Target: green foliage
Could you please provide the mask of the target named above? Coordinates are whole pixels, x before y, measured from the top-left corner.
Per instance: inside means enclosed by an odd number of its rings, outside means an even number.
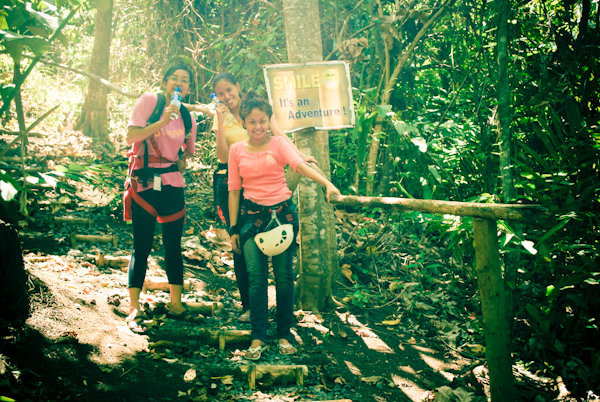
[[[522,353],[551,370],[562,370],[571,380],[569,388],[581,393],[598,387],[598,356],[586,352],[599,348],[597,289],[597,268],[600,264],[600,155],[598,128],[600,121],[600,87],[595,75],[599,68],[598,31],[591,21],[597,18],[598,9],[582,7],[583,2],[568,3],[532,1],[515,8],[511,23],[510,64],[513,113],[513,157],[515,201],[542,204],[554,217],[520,227],[508,222],[499,222],[499,239],[502,257],[507,263],[517,322],[528,321],[531,327],[519,328],[518,339],[530,339]],[[401,44],[410,39],[418,25],[400,24],[405,18],[391,3],[382,2],[385,19],[398,23],[393,42],[384,42],[386,26],[371,1],[356,10],[353,3],[341,1],[326,5],[323,12],[324,30],[332,40],[325,40],[326,54],[351,59],[357,125],[355,129],[333,134],[330,141],[334,180],[344,192],[363,193],[365,187],[357,187],[354,176],[366,176],[365,157],[372,139],[376,116],[382,118],[381,147],[375,177],[376,194],[482,202],[497,202],[500,193],[498,147],[496,135],[496,66],[495,51],[494,10],[485,2],[458,4],[420,44],[411,61],[402,71],[390,97],[389,105],[380,105],[382,81],[385,77],[384,46],[401,48]],[[429,236],[440,237],[461,267],[473,265],[472,223],[466,218],[427,216],[423,227]],[[342,41],[365,37],[369,45],[353,55],[342,46]],[[342,25],[349,35],[339,35]]]
[[[61,16],[62,7],[73,8],[77,7],[81,1],[60,1],[54,6],[50,6],[46,1],[25,1],[13,0],[5,2],[0,13],[0,51],[8,52],[16,64],[20,64],[24,50],[29,50],[37,56],[41,56],[50,50],[49,38],[54,34],[58,27],[57,17]],[[64,35],[57,38],[64,40]]]
[[[115,71],[130,71],[133,79],[138,78],[146,82],[145,87],[160,82],[160,74],[168,62],[180,60],[190,63],[196,70],[196,85],[190,97],[191,101],[208,102],[212,87],[212,78],[220,72],[229,71],[239,78],[244,89],[255,89],[264,95],[264,81],[261,67],[266,64],[284,62],[285,43],[282,11],[279,3],[275,6],[265,2],[242,3],[234,2],[219,2],[217,8],[212,1],[207,0],[190,3],[183,0],[166,1],[148,1],[142,2],[127,1],[121,5],[123,16],[117,25],[115,36],[115,52],[134,56],[119,58],[120,68]],[[138,21],[141,16],[145,19],[144,29],[139,30],[139,23],[131,24],[127,21]]]
[[[531,367],[569,380],[569,389],[578,396],[600,385],[598,270],[600,263],[600,135],[599,42],[597,9],[584,7],[584,2],[532,1],[515,5],[510,26],[513,158],[515,202],[540,204],[548,209],[552,217],[521,226],[499,221],[498,236],[514,307],[516,355]],[[350,61],[356,122],[355,128],[330,132],[331,179],[344,193],[365,194],[365,176],[374,181],[375,193],[387,196],[479,202],[500,202],[496,102],[495,13],[489,1],[459,2],[424,36],[401,71],[385,102],[384,84],[392,71],[384,55],[400,56],[438,3],[431,1],[418,2],[411,10],[402,9],[402,2],[340,0],[320,3],[324,57]],[[287,62],[281,1],[259,2],[126,0],[116,4],[110,80],[131,93],[158,89],[164,65],[178,59],[189,61],[196,70],[196,83],[190,101],[208,102],[214,75],[227,70],[240,77],[243,87],[264,93],[262,65]],[[433,316],[426,306],[436,308],[438,331],[450,345],[483,336],[476,298],[472,222],[469,218],[411,213],[390,218],[378,211],[360,210],[371,219],[341,236],[342,262],[350,266],[356,283],[350,290],[350,304],[363,308],[390,301],[381,296],[383,286],[419,317]],[[43,8],[43,2],[29,2],[34,13],[26,10],[25,2],[11,1],[0,12],[0,48],[12,54],[44,52],[53,29],[61,12]],[[29,116],[48,107],[54,89],[43,82],[60,74],[62,106],[40,127],[67,128],[71,112],[78,109],[86,79],[45,65],[23,87],[30,103]],[[46,58],[87,70],[93,35],[93,9],[79,12],[73,28],[64,33],[70,47],[55,45]],[[119,177],[121,166],[81,164],[39,176],[39,180],[69,189],[71,180],[100,184],[103,175],[96,169],[116,169],[110,177]],[[133,100],[110,94],[110,123],[116,142],[121,141]],[[8,197],[24,183],[0,171],[1,196]],[[367,171],[367,159],[377,126],[380,150],[375,173]],[[9,73],[0,76],[2,100],[15,88]],[[10,71],[12,58],[1,56],[2,71]],[[431,255],[431,249],[445,249],[444,256]],[[464,304],[451,304],[466,294]],[[390,277],[377,276],[385,269]]]

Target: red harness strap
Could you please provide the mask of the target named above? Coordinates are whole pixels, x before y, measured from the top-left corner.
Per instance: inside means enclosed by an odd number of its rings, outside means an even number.
[[[173,163],[175,162],[169,159],[168,159],[161,156],[150,155],[148,158],[148,162],[151,163]],[[145,156],[146,155],[139,156],[134,153],[132,149],[125,155],[129,158],[134,157],[144,158]]]
[[[179,211],[177,213],[165,216],[160,216],[154,207],[151,205],[140,196],[137,191],[137,181],[133,176],[133,160],[130,159],[130,163],[128,175],[129,176],[125,184],[126,190],[124,196],[124,220],[131,220],[131,215],[132,199],[146,211],[157,219],[158,223],[166,223],[175,221],[185,216],[186,210],[185,206]],[[163,157],[153,138],[152,137],[151,141],[154,148],[158,154],[158,156],[148,155],[148,163],[174,163],[174,162]],[[131,158],[138,157],[131,151],[126,155]]]
[[[175,221],[185,216],[186,210],[185,206],[179,211],[173,214],[164,216],[159,215],[155,208],[142,198],[137,191],[137,181],[133,178],[126,186],[126,190],[124,196],[124,220],[131,220],[131,215],[132,201],[135,201],[139,205],[147,212],[156,218],[159,223],[167,223]]]
[[[145,210],[156,218],[159,223],[166,223],[175,221],[185,216],[186,208],[185,206],[177,213],[165,216],[160,216],[156,210],[147,202],[134,190],[132,193],[133,200]]]

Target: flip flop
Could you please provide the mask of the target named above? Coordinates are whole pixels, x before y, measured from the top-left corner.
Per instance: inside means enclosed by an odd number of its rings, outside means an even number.
[[[292,344],[288,343],[286,344],[278,343],[278,347],[280,355],[291,355],[296,354],[297,350]]]
[[[239,316],[237,320],[244,323],[250,322],[250,310],[246,310],[244,313]]]
[[[184,310],[182,313],[176,314],[169,311],[166,314],[167,317],[171,319],[178,320],[194,322],[196,322],[204,318],[201,314],[197,314],[192,312],[188,310]]]
[[[257,347],[249,347],[245,353],[245,357],[246,359],[255,361],[260,359],[262,355],[263,352],[269,349],[269,345],[264,344]]]

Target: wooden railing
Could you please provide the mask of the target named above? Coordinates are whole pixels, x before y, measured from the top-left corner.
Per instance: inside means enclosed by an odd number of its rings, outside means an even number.
[[[515,391],[512,372],[512,362],[510,350],[510,319],[508,315],[504,281],[502,276],[497,235],[497,220],[508,220],[526,222],[532,222],[549,216],[548,211],[538,205],[506,204],[489,204],[385,197],[343,196],[332,195],[331,202],[338,205],[361,207],[367,206],[388,209],[418,211],[430,213],[473,217],[474,242],[477,278],[481,302],[486,346],[486,356],[490,379],[490,392],[492,401],[515,401]]]

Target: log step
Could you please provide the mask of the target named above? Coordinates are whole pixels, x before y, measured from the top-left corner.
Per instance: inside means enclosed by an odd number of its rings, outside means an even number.
[[[308,374],[308,367],[305,365],[251,365],[240,366],[241,373],[246,376],[250,389],[256,389],[256,381],[266,376],[269,376],[270,381],[276,381],[285,383],[289,381],[295,381],[297,386],[302,386],[304,383],[304,379]]]

